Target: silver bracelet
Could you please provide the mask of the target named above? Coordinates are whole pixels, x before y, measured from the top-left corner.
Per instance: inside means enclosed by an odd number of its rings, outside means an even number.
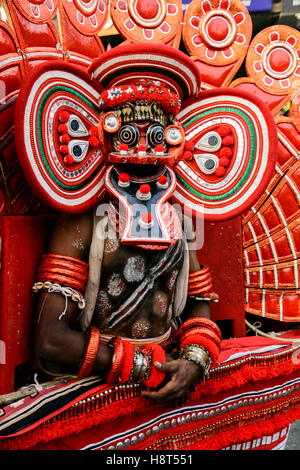
[[[180,358],[182,358],[200,365],[203,371],[203,379],[202,377],[203,383],[209,377],[209,373],[212,362],[209,354],[207,350],[201,346],[196,344],[188,344],[184,348],[180,350],[179,354]]]
[[[129,381],[132,382],[139,382],[146,378],[147,378],[149,372],[148,369],[148,363],[145,356],[142,351],[138,350],[140,349],[135,348],[134,351],[134,356],[133,367],[130,374],[130,377]]]

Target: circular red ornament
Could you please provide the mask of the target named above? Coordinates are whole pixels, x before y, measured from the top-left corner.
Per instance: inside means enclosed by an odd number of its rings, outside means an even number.
[[[70,165],[74,163],[74,159],[71,154],[67,154],[65,158],[64,157],[65,164],[66,162],[69,166]]]
[[[224,137],[230,134],[231,132],[230,128],[231,127],[224,125],[217,127],[217,133],[222,137]]]
[[[158,180],[158,183],[162,185],[163,185],[167,184],[168,180],[168,179],[165,175],[161,175]]]
[[[69,153],[69,149],[67,145],[62,145],[60,148],[60,152],[63,154],[67,155]]]
[[[161,144],[160,144],[156,146],[155,149],[155,153],[164,153],[164,146]]]
[[[59,120],[64,123],[65,123],[69,120],[70,116],[69,112],[65,111],[62,111],[59,115]]]
[[[129,182],[130,180],[130,176],[126,173],[125,172],[120,174],[118,179],[119,179],[120,182],[125,183]]]
[[[141,221],[146,224],[150,224],[153,220],[153,217],[151,213],[150,212],[147,212],[143,213],[141,217]]]
[[[234,141],[233,137],[229,135],[225,136],[222,140],[222,144],[226,146],[229,146],[233,145]]]
[[[138,148],[138,152],[146,152],[147,149],[145,145],[139,145]]]
[[[59,132],[63,134],[67,134],[68,132],[68,126],[65,124],[60,124],[58,128]]]
[[[139,189],[140,193],[143,194],[148,194],[150,191],[150,186],[147,184],[142,184]]]
[[[194,148],[194,144],[190,141],[188,142],[186,142],[185,146],[185,150],[188,151],[192,151]]]
[[[221,148],[219,152],[219,156],[220,158],[224,157],[229,158],[232,156],[232,150],[228,147],[225,146]]]
[[[228,166],[230,162],[228,158],[226,157],[224,157],[220,159],[219,162],[220,166],[222,167],[226,167]]]
[[[288,69],[290,65],[291,61],[291,56],[287,50],[281,47],[277,47],[279,48],[274,49],[270,52],[268,60],[270,65],[272,69],[273,70],[277,72],[282,72]]]
[[[182,158],[184,159],[182,160],[191,160],[193,157],[193,155],[191,151],[185,151]]]
[[[216,16],[211,19],[207,26],[207,32],[211,38],[212,38],[216,41],[221,41],[227,38],[229,31],[229,25],[225,18],[221,16]]]
[[[120,144],[119,151],[128,151],[129,147],[127,144],[122,144],[124,143]]]
[[[215,172],[216,176],[220,177],[224,175],[225,173],[225,168],[222,166],[218,166],[220,167],[216,168]]]
[[[137,0],[136,3],[136,9],[139,15],[143,18],[147,20],[154,19],[157,15],[159,11],[159,3],[155,0],[147,0],[145,3],[145,0]]]
[[[100,143],[99,139],[95,136],[93,136],[89,138],[89,143],[91,147],[95,148],[99,147]]]
[[[68,144],[70,141],[70,136],[66,133],[64,133],[60,138],[60,142],[63,144]]]

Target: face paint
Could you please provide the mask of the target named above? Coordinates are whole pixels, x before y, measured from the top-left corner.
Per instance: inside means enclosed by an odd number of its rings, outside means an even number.
[[[139,145],[146,146],[147,151],[154,153],[155,147],[158,145],[162,145],[166,153],[167,149],[167,146],[165,142],[165,137],[164,133],[165,127],[158,123],[153,124],[149,122],[140,122],[136,123],[124,124],[119,130],[113,137],[113,150],[117,152],[120,150],[120,145],[123,144],[128,145],[128,152],[131,153],[137,152]]]

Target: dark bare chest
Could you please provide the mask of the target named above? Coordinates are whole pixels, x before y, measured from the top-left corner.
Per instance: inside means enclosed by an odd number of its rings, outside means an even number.
[[[118,335],[139,339],[160,336],[169,328],[172,319],[176,280],[183,261],[183,248],[181,239],[171,247],[163,250],[147,250],[132,246],[125,246],[121,244],[118,238],[108,237],[105,242],[100,286],[93,321],[103,333]]]

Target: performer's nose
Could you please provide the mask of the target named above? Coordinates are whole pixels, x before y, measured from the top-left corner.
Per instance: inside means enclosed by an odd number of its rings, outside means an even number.
[[[140,136],[138,143],[136,147],[136,149],[141,145],[146,146],[148,148],[146,135],[143,131],[142,133],[141,131]]]

